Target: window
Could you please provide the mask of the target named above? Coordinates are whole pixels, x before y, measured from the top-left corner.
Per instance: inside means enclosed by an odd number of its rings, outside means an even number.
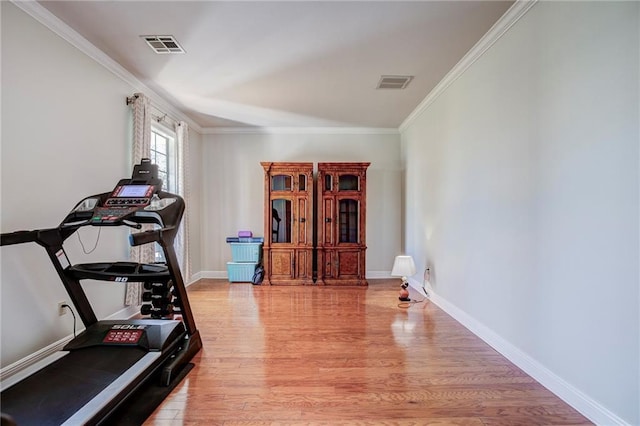
[[[178,193],[178,176],[175,134],[159,126],[152,126],[151,132],[150,151],[150,158],[152,162],[158,166],[158,176],[163,182],[162,190],[167,192]],[[155,247],[155,262],[166,262],[163,251],[160,245],[156,242]]]
[[[174,134],[158,126],[153,126],[151,130],[151,143],[150,154],[152,163],[158,165],[159,177],[163,182],[163,190],[169,192],[178,193],[177,170],[177,162],[175,144],[175,138]]]

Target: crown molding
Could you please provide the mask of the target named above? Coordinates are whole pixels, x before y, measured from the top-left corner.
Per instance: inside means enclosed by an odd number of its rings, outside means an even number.
[[[210,127],[204,128],[202,134],[293,134],[344,135],[363,135],[367,134],[384,135],[400,135],[398,128],[380,128],[358,127]]]
[[[41,5],[37,1],[31,0],[22,1],[18,0],[9,0],[13,4],[86,55],[97,62],[122,80],[132,86],[135,92],[141,92],[148,96],[152,103],[158,108],[178,119],[187,122],[190,128],[199,133],[203,133],[201,126],[175,107],[173,105],[142,82],[118,63]]]
[[[398,130],[402,133],[454,82],[472,65],[523,16],[536,4],[538,0],[517,0],[507,11],[450,71],[445,76],[407,118],[403,121]]]

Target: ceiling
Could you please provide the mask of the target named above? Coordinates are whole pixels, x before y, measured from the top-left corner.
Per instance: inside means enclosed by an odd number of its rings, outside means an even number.
[[[511,1],[129,1],[47,1],[39,3],[203,128],[228,127],[343,127],[397,128],[435,86],[511,6]],[[185,51],[185,54],[159,55],[152,51],[140,35],[173,35]],[[381,75],[409,75],[415,77],[405,89],[375,89]]]

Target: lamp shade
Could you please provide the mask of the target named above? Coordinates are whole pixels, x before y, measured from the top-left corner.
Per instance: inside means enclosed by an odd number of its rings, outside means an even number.
[[[416,273],[416,269],[414,261],[411,255],[400,255],[396,256],[393,267],[391,273],[392,276],[408,277],[413,275]]]

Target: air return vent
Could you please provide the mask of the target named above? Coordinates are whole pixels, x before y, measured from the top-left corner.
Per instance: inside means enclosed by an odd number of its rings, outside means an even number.
[[[158,54],[174,54],[185,53],[185,52],[172,35],[145,35],[141,36],[154,51]]]
[[[407,86],[413,78],[413,76],[389,75],[383,75],[380,79],[376,88],[379,89],[403,89],[407,87]]]

